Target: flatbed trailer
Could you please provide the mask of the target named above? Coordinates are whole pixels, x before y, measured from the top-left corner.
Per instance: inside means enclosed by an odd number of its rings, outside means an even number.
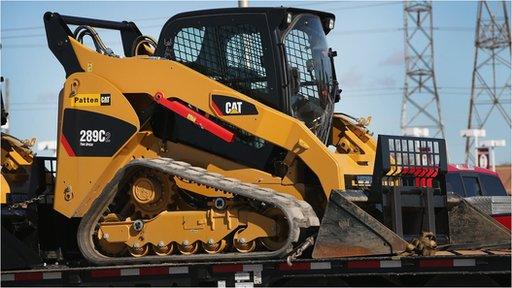
[[[280,286],[500,286],[511,287],[511,259],[510,250],[457,250],[438,252],[436,256],[370,257],[345,258],[324,260],[320,259],[297,259],[290,265],[282,259],[278,260],[242,261],[234,263],[220,262],[159,264],[92,267],[72,267],[53,265],[42,268],[27,270],[1,271],[1,286],[206,286],[229,287]]]

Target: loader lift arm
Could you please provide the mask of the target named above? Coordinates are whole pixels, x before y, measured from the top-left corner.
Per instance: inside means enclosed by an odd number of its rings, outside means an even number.
[[[133,45],[138,37],[143,36],[135,23],[126,21],[119,22],[89,18],[63,15],[51,12],[46,12],[44,16],[44,21],[49,48],[57,58],[63,66],[66,72],[66,77],[76,72],[84,72],[71,45],[67,37],[75,37],[68,25],[84,25],[99,28],[118,30],[121,36],[124,54],[127,57],[133,56],[132,49]]]

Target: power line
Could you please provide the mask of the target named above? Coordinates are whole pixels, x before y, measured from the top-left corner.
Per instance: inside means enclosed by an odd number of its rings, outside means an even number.
[[[46,37],[46,34],[44,33],[39,33],[37,34],[22,34],[2,36],[1,38],[4,39],[8,39],[27,38],[42,37]],[[142,29],[159,27],[163,27],[163,25],[158,24],[154,24],[152,25],[138,26],[138,28]]]
[[[383,2],[378,2],[376,3],[369,3],[357,5],[347,6],[343,6],[335,8],[332,8],[331,11],[345,10],[349,10],[367,8],[371,8],[383,6],[386,6],[400,4],[403,2],[389,2],[381,3]],[[320,4],[320,1],[313,1],[316,3],[309,3],[293,5],[296,7],[304,7],[321,5],[328,4],[338,4],[346,1],[322,1]]]
[[[55,102],[12,102],[11,105],[42,105],[57,105],[57,103]]]
[[[294,7],[300,7],[315,6],[319,5],[330,4],[335,3],[335,1],[313,1],[313,3],[298,4],[294,4]]]
[[[475,27],[463,26],[445,26],[443,27],[435,27],[434,30],[436,30],[448,32],[459,32],[466,31],[473,32],[475,31]]]
[[[7,32],[14,31],[18,31],[31,30],[44,29],[44,26],[31,26],[29,27],[20,27],[6,28],[1,30],[2,33]]]
[[[371,87],[357,88],[343,89],[344,92],[349,91],[366,91],[383,90],[392,90],[403,89],[403,87],[395,86],[394,87],[388,86],[380,86],[382,87],[377,86],[375,87]]]
[[[43,26],[29,26],[27,27],[16,27],[6,28],[1,30],[2,33],[9,32],[21,31],[32,30],[43,30],[46,28]],[[136,22],[143,21],[148,21],[166,19],[168,19],[172,16],[161,16],[157,17],[151,17],[141,18],[130,20],[126,20],[129,21],[133,22],[138,21]]]
[[[378,92],[378,91],[367,93],[369,92],[358,92],[360,93],[349,91],[344,91],[343,90],[342,95],[352,94],[359,95],[377,95],[375,96],[382,95],[397,95],[397,93],[403,93],[402,91],[398,90],[395,91],[397,92]],[[469,96],[470,94],[471,93],[458,92],[444,92],[439,94],[446,95],[450,95]]]
[[[10,45],[1,45],[2,49],[19,48],[36,48],[47,47],[47,45],[41,44],[14,44]]]
[[[359,34],[375,34],[395,32],[399,32],[403,31],[403,28],[395,27],[397,28],[376,28],[353,30],[336,30],[333,34],[339,36]],[[469,27],[436,27],[438,28],[433,28],[434,30],[444,32],[473,32],[475,28]],[[42,33],[37,34],[12,35],[2,36],[2,39],[18,39],[27,38],[46,37],[46,34]],[[163,25],[156,24],[152,25],[141,26],[138,28],[143,29],[161,27]]]
[[[335,31],[334,35],[344,35],[363,34],[372,34],[383,33],[394,32],[398,32],[403,29],[399,28],[378,28],[374,29],[370,29],[352,30],[343,30]]]
[[[56,110],[57,108],[57,106],[53,107],[48,107],[34,108],[16,108],[9,110],[11,111],[18,112],[29,111],[33,112],[49,110]]]
[[[42,37],[46,36],[46,34],[26,34],[24,35],[12,35],[2,36],[2,39],[12,39],[25,38]]]
[[[335,10],[349,10],[365,8],[371,8],[385,6],[401,4],[403,3],[396,1],[392,2],[382,3],[369,4],[366,4],[356,5],[348,7],[341,7],[337,9],[332,9]]]
[[[47,44],[40,43],[42,44],[17,44],[5,45],[1,45],[2,50],[3,49],[16,48],[38,48],[47,47]],[[119,41],[116,42],[104,42],[109,46],[120,45],[123,43]]]

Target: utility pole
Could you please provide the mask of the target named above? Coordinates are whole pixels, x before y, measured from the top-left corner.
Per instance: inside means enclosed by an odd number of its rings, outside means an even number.
[[[434,65],[433,33],[432,12],[432,5],[430,1],[405,1],[404,6],[405,70],[404,93],[402,104],[401,117],[401,125],[402,133],[406,134],[414,128],[425,129],[432,132],[431,136],[445,138],[444,127],[441,116],[441,112],[440,101],[436,81]]]
[[[482,129],[492,115],[497,114],[501,115],[502,123],[510,128],[512,127],[510,111],[511,95],[511,83],[510,76],[511,66],[510,62],[511,58],[511,40],[508,14],[506,1],[497,2],[491,1],[478,1],[477,19],[475,35],[475,51],[470,102],[467,129]],[[477,148],[473,139],[467,137],[465,149],[465,161],[467,165],[471,163],[477,164],[472,152]]]

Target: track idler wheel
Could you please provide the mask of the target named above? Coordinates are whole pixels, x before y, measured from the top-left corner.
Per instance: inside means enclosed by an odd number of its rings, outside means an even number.
[[[191,244],[187,243],[185,240],[183,244],[179,244],[177,245],[178,249],[179,252],[184,255],[189,255],[194,254],[198,251],[199,247],[198,241]]]
[[[209,241],[208,243],[202,243],[202,246],[205,251],[210,254],[214,254],[222,252],[226,247],[227,245],[227,241],[223,239],[218,242]]]
[[[233,237],[233,245],[237,251],[243,253],[253,252],[256,246],[256,242],[254,240],[250,241],[248,241],[242,237],[239,237],[239,233],[243,231],[243,229],[241,229],[236,232],[235,233]]]
[[[260,238],[261,244],[269,250],[274,251],[279,249],[283,247],[286,243],[289,231],[288,226],[288,221],[279,209],[275,208],[271,208],[264,211],[263,215],[272,219],[276,221],[277,227],[276,236],[270,237]]]
[[[153,251],[154,251],[156,255],[162,256],[166,256],[172,254],[174,250],[174,245],[175,244],[171,243],[165,246],[163,242],[153,246]]]
[[[128,250],[130,254],[134,257],[142,257],[147,255],[149,251],[149,245],[147,244],[140,247],[129,247]]]

